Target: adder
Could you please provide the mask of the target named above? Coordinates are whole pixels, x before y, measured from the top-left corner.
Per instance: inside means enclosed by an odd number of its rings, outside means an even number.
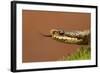
[[[59,29],[51,29],[49,35],[43,34],[42,35],[46,37],[50,37],[55,40],[60,41],[64,43],[71,44],[85,45],[89,45],[90,43],[90,31],[89,30],[79,31],[66,31]]]

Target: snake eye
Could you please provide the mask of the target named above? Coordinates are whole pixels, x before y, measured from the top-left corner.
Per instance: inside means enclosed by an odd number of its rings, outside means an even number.
[[[64,35],[64,31],[62,30],[60,30],[59,33],[60,35]]]

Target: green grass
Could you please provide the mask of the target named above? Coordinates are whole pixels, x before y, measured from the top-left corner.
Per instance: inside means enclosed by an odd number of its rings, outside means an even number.
[[[66,57],[65,55],[63,58],[63,60],[86,60],[91,59],[91,51],[90,47],[82,47],[80,48],[79,48],[77,52],[74,53],[69,56]]]

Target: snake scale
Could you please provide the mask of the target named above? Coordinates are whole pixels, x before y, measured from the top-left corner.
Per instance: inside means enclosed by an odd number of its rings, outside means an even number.
[[[49,35],[44,35],[43,33],[43,36],[48,37],[50,37],[54,39],[55,40],[60,41],[64,43],[71,44],[85,45],[89,45],[90,43],[90,31],[89,30],[79,31],[66,31],[59,29],[52,29],[51,28],[50,33]]]

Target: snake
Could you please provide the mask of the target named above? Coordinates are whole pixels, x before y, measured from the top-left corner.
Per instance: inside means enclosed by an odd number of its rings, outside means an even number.
[[[51,29],[48,35],[45,34],[41,34],[46,37],[51,37],[53,39],[64,43],[71,44],[85,45],[89,45],[90,43],[90,31],[89,30],[75,31],[65,31],[61,29]]]

